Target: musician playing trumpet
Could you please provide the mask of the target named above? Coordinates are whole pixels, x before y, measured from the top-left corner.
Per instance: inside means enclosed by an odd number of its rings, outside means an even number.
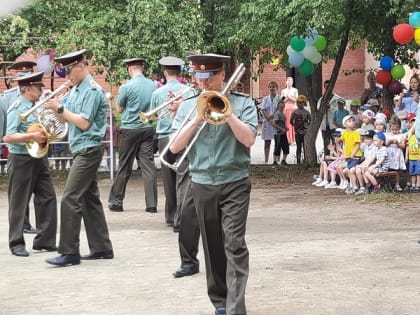
[[[36,123],[36,116],[30,115],[24,122],[19,118],[20,114],[30,109],[40,98],[43,85],[42,81],[43,73],[30,74],[16,79],[21,93],[15,103],[10,106],[7,116],[7,129],[4,141],[9,144],[8,169],[9,185],[8,189],[9,207],[9,247],[13,255],[26,258],[30,254],[26,249],[23,235],[25,214],[32,192],[34,196],[34,206],[37,225],[37,233],[33,242],[33,250],[56,251],[57,207],[56,196],[50,175],[47,157],[35,158],[29,155],[25,143],[32,142],[47,146],[48,136],[43,130],[30,131],[30,126]]]

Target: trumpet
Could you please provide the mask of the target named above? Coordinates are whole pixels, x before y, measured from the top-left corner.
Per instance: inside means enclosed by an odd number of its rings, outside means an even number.
[[[218,125],[226,123],[229,119],[232,113],[232,105],[227,96],[226,95],[229,91],[234,89],[245,72],[245,67],[242,62],[237,68],[230,78],[222,92],[212,91],[206,91],[201,93],[197,100],[196,106],[192,108],[180,126],[161,153],[160,156],[160,160],[162,164],[176,171],[181,165],[194,144],[207,124]],[[177,138],[181,131],[192,117],[196,111],[204,121],[182,154],[173,164],[164,159],[174,141]]]
[[[68,124],[60,121],[50,109],[41,108],[45,103],[57,95],[64,89],[69,87],[71,81],[68,80],[53,92],[38,102],[29,110],[19,115],[21,121],[25,122],[29,116],[34,113],[37,113],[37,122],[33,124],[28,128],[27,132],[41,132],[47,137],[47,141],[44,143],[39,143],[32,141],[26,142],[26,147],[30,156],[37,158],[43,158],[48,152],[50,142],[62,140],[66,135],[68,131]],[[69,92],[64,95],[59,95],[59,101],[62,102]]]
[[[158,116],[158,113],[162,110],[166,109],[171,103],[179,99],[184,95],[189,92],[195,90],[194,87],[190,86],[182,90],[182,92],[172,97],[167,101],[159,105],[159,106],[152,110],[148,112],[140,112],[139,115],[140,120],[145,124],[147,124],[151,121],[152,121],[165,117],[170,114],[170,111],[168,110],[162,114]]]

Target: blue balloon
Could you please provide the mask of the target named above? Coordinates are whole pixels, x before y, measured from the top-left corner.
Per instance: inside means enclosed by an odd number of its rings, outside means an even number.
[[[420,12],[414,12],[410,14],[409,19],[409,24],[414,28],[420,28]]]
[[[297,52],[296,51],[289,55],[289,56],[288,60],[291,66],[292,65],[294,67],[298,67],[303,63],[304,59],[303,53]]]
[[[318,37],[318,31],[314,28],[307,30],[306,35],[304,40],[305,40],[306,45],[313,45],[316,41]]]
[[[383,56],[380,60],[380,67],[384,70],[391,70],[394,64],[394,61],[392,57],[388,56]]]

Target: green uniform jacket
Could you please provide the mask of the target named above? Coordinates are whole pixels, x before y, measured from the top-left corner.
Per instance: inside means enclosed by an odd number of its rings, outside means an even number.
[[[122,128],[129,129],[135,129],[139,128],[150,127],[150,125],[145,125],[139,118],[139,112],[149,112],[152,93],[156,88],[156,84],[151,80],[146,78],[142,75],[137,75],[121,86],[117,100],[117,104],[124,109],[121,116]]]
[[[227,123],[220,125],[212,125],[208,124],[201,133],[198,139],[192,147],[188,155],[190,163],[190,172],[192,176],[192,181],[200,184],[211,185],[219,185],[239,180],[249,176],[250,150],[236,139]],[[233,113],[242,121],[247,123],[256,136],[258,127],[257,112],[254,103],[250,97],[230,93],[228,97],[232,104]],[[188,100],[181,105],[178,110],[173,123],[173,131],[177,130],[186,117],[191,108],[196,107],[197,97]]]
[[[69,124],[69,142],[72,153],[76,153],[81,150],[92,147],[100,146],[106,130],[106,113],[107,111],[104,92],[100,86],[94,81],[91,75],[88,75],[82,82],[72,88],[67,102],[65,107],[72,112],[80,115],[91,122],[91,126],[85,131],[72,124]]]

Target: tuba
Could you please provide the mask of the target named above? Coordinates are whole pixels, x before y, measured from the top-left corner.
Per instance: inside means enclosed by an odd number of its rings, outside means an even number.
[[[19,117],[23,122],[27,120],[28,116],[32,114],[36,114],[38,122],[33,124],[28,128],[27,132],[41,132],[48,138],[47,142],[43,143],[39,143],[32,141],[26,142],[26,147],[29,154],[30,155],[35,158],[41,158],[48,154],[49,142],[60,141],[67,135],[68,130],[68,126],[67,122],[61,122],[55,114],[51,110],[43,108],[43,105],[48,101],[56,96],[63,90],[69,87],[72,81],[68,80],[54,91],[39,101],[29,110],[19,115]],[[60,103],[64,103],[70,92],[59,96]]]

